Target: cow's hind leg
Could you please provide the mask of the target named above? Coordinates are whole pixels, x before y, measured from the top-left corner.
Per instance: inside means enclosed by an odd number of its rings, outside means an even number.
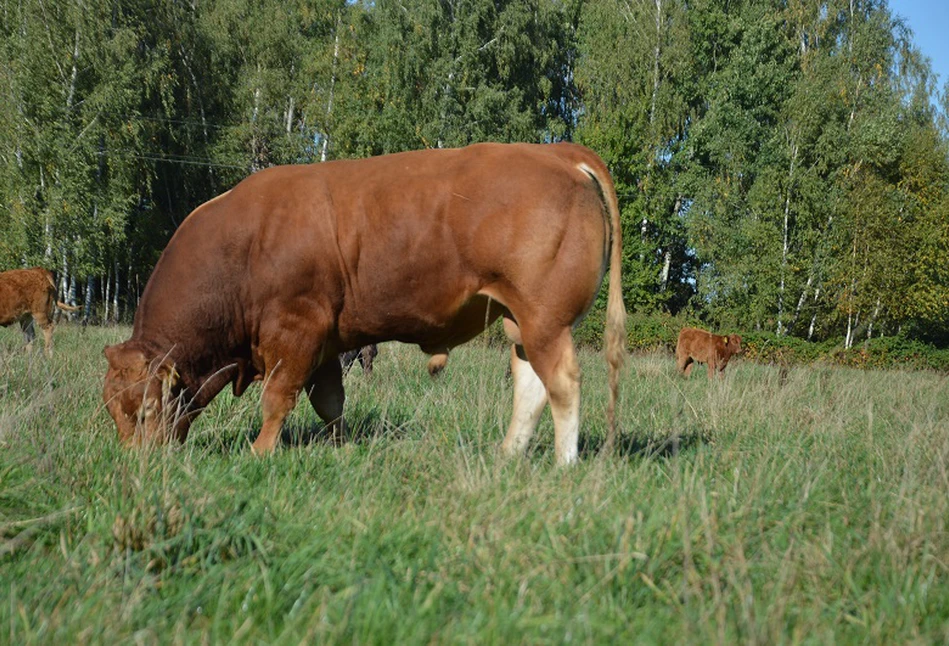
[[[339,361],[331,360],[326,362],[315,371],[306,387],[309,400],[314,410],[330,431],[331,437],[334,442],[340,443],[346,438],[346,427],[343,417],[343,411],[345,400],[343,384],[343,371]]]
[[[42,329],[44,337],[44,348],[46,356],[51,358],[53,353],[53,342],[52,338],[53,328],[53,323],[49,312],[41,310],[34,310],[32,316],[34,323]],[[49,307],[50,311],[54,307],[50,303]]]
[[[28,314],[23,316],[18,320],[26,343],[26,351],[28,352],[32,350],[32,344],[35,338],[35,330],[33,318]]]
[[[502,450],[509,455],[522,454],[535,430],[547,399],[546,389],[539,377],[527,360],[523,346],[514,344],[511,351],[511,370],[514,380],[514,400],[512,417],[506,437],[502,445]]]
[[[557,336],[548,343],[542,344],[543,351],[537,359],[538,350],[528,345],[528,352],[536,371],[546,385],[555,429],[555,458],[558,465],[565,465],[576,462],[578,455],[580,393],[580,371],[572,338],[570,328],[566,328]]]
[[[546,388],[546,394],[551,406],[555,432],[555,460],[560,466],[575,462],[578,456],[580,389],[580,372],[570,328],[566,327],[558,330],[525,328],[521,325],[520,330],[524,343],[524,349],[532,370]],[[516,367],[512,362],[512,371]]]
[[[691,374],[694,364],[694,360],[691,356],[686,356],[685,361],[680,364],[680,370],[684,378],[688,378]]]
[[[53,330],[53,323],[48,319],[44,322],[40,322],[44,337],[44,350],[48,358],[51,358],[53,354],[53,340],[52,336]]]

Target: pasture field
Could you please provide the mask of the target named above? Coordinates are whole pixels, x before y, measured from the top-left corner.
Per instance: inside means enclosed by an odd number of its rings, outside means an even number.
[[[582,352],[584,379],[580,465],[554,468],[552,426],[548,410],[527,458],[509,461],[497,454],[512,404],[506,349],[476,342],[455,352],[441,378],[430,380],[417,348],[385,343],[369,379],[356,367],[346,378],[352,441],[338,448],[326,441],[305,397],[287,423],[285,447],[263,460],[251,456],[248,444],[260,427],[259,386],[237,401],[226,391],[204,412],[185,445],[149,451],[124,451],[101,401],[104,345],[128,338],[129,328],[57,327],[54,360],[22,352],[18,329],[0,329],[0,643],[224,643],[515,644],[686,643],[946,643],[949,633],[949,378],[931,372],[863,371],[815,366],[786,370],[734,360],[721,380],[709,381],[701,368],[686,382],[674,375],[674,360],[666,354],[631,356],[622,380],[622,444],[613,456],[596,457],[605,433],[606,369],[602,355]]]

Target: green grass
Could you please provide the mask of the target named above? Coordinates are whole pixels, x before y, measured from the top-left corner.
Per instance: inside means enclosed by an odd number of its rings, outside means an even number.
[[[547,412],[526,459],[507,461],[497,453],[512,403],[506,351],[477,342],[454,353],[442,378],[430,381],[417,348],[383,344],[371,379],[357,367],[347,376],[347,415],[355,428],[355,440],[339,448],[326,443],[304,398],[286,425],[287,446],[263,460],[251,457],[248,444],[261,425],[256,386],[239,401],[224,392],[197,422],[186,445],[151,451],[122,450],[100,396],[105,367],[102,346],[128,337],[129,330],[60,326],[56,332],[56,356],[25,355],[16,329],[0,332],[0,643],[531,643],[928,643],[949,641],[949,380],[934,373],[797,367],[785,371],[740,360],[730,363],[723,380],[709,381],[700,369],[687,381],[678,378],[667,354],[632,356],[622,380],[622,446],[614,457],[596,458],[605,433],[606,374],[602,356],[583,352],[584,391],[580,465],[565,469],[553,467],[552,423]]]

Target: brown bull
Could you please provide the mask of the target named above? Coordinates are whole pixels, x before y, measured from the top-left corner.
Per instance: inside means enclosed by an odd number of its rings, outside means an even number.
[[[717,370],[721,376],[731,357],[742,352],[740,336],[735,334],[726,336],[718,335],[696,328],[685,328],[680,331],[677,343],[676,350],[677,368],[684,377],[689,377],[695,360],[707,364],[708,375],[711,379]]]
[[[75,311],[79,309],[56,301],[56,289],[52,273],[40,266],[27,269],[18,269],[0,272],[0,326],[6,327],[18,321],[26,340],[27,350],[31,348],[35,336],[34,323],[42,329],[44,336],[44,348],[48,357],[52,356],[53,311],[56,306],[68,311]]]
[[[607,167],[591,150],[575,145],[481,144],[459,149],[417,151],[365,159],[271,168],[248,177],[233,189],[197,208],[180,226],[160,258],[142,296],[130,340],[104,349],[109,365],[102,395],[124,441],[184,439],[192,420],[227,383],[239,397],[254,380],[262,380],[263,427],[252,448],[259,454],[274,449],[283,421],[303,390],[320,418],[341,436],[344,395],[338,353],[387,340],[416,344],[437,358],[477,335],[500,316],[513,343],[514,410],[503,448],[510,455],[524,451],[547,401],[551,402],[557,463],[570,463],[577,457],[581,376],[570,331],[592,305],[607,267],[610,271],[607,333],[610,376],[609,422],[613,438],[618,372],[622,362],[625,313],[620,293],[621,240],[616,196]]]

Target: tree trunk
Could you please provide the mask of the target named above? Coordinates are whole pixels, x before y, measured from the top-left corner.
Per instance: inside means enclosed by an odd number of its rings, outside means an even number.
[[[326,122],[324,126],[323,140],[321,146],[320,162],[325,162],[327,159],[329,139],[329,135],[327,131],[333,105],[338,60],[339,56],[339,31],[341,23],[341,17],[338,12],[334,40],[334,49],[329,92],[326,113]]]
[[[90,274],[87,278],[86,284],[84,308],[83,313],[83,319],[86,323],[90,321],[95,291],[95,280],[94,276]]]
[[[785,197],[783,220],[783,229],[782,252],[780,271],[780,280],[777,309],[777,327],[776,334],[781,337],[785,332],[783,321],[784,299],[786,284],[787,262],[789,247],[789,233],[790,207],[793,183],[793,178],[798,149],[797,145],[788,134],[788,141],[791,151],[791,157],[789,165],[788,185]]]
[[[813,282],[813,275],[809,276],[796,305],[794,315],[791,321],[787,327],[788,332],[789,331],[794,329],[798,320],[809,290]]]
[[[868,341],[872,337],[873,327],[881,308],[881,302],[879,298],[877,298],[874,310],[871,316],[868,324],[867,337]]]
[[[202,127],[202,132],[205,146],[209,148],[209,137],[206,116],[203,104],[202,93],[195,73],[194,72],[190,59],[183,45],[179,45],[179,50],[184,64],[190,78],[197,104]],[[217,191],[213,165],[208,164],[208,175],[211,185],[212,191],[216,193]]]
[[[64,246],[62,249],[62,268],[60,278],[60,285],[59,292],[68,304],[69,268],[67,254]]]
[[[666,290],[668,283],[669,275],[671,267],[672,254],[671,249],[667,248],[664,254],[664,262],[660,282],[660,291],[663,292]]]
[[[100,278],[102,286],[103,300],[104,310],[103,323],[109,322],[111,300],[110,300],[111,274],[111,270],[105,275]]]
[[[113,311],[113,322],[118,323],[120,318],[119,303],[119,291],[120,287],[119,272],[119,264],[117,260],[114,263],[114,279],[113,302],[112,313]]]
[[[812,340],[813,334],[816,326],[816,322],[817,314],[816,307],[821,289],[818,286],[815,290],[814,298],[815,310],[810,322],[807,339],[808,341]]]
[[[653,84],[650,102],[650,109],[649,122],[651,125],[655,123],[655,116],[656,106],[660,82],[660,66],[662,35],[662,0],[655,0],[656,15],[655,18],[656,36],[653,59]]]

